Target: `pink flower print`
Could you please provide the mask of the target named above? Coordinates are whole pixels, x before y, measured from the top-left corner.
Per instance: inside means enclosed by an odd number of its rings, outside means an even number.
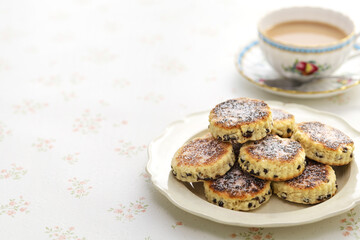
[[[137,204],[133,207],[138,210],[144,209],[143,208],[143,206],[139,204]]]
[[[89,180],[85,180],[81,181],[75,177],[73,178],[68,180],[72,185],[72,187],[67,188],[71,195],[72,195],[76,198],[81,198],[88,195],[90,190],[92,189],[92,186],[87,186],[87,185],[89,182]]]
[[[344,86],[349,84],[352,83],[353,79],[341,79],[343,78],[339,79],[338,78],[337,83],[339,83],[340,86]]]
[[[14,210],[10,210],[6,212],[8,213],[7,214],[10,216],[14,215],[16,212]]]
[[[0,207],[0,215],[4,215],[5,214],[12,217],[15,217],[17,213],[21,212],[22,213],[27,213],[29,212],[25,206],[25,202],[22,196],[21,196],[17,199],[10,199],[8,203],[6,204],[1,204]],[[26,204],[29,205],[29,204],[30,203]]]
[[[58,236],[60,237],[56,239],[60,240],[66,240],[66,236],[65,235],[60,235],[62,236]]]
[[[61,81],[61,79],[59,75],[52,75],[48,76],[44,76],[40,77],[35,81],[42,85],[48,87],[56,86],[60,85]]]
[[[104,119],[100,114],[93,115],[90,111],[91,110],[85,110],[81,116],[81,117],[75,119],[75,123],[73,125],[73,132],[79,132],[83,134],[96,133],[97,133],[101,126]]]
[[[136,200],[134,204],[134,202],[132,202],[127,206],[125,206],[121,204],[119,204],[119,208],[111,208],[107,211],[113,213],[115,216],[116,220],[123,221],[128,220],[126,221],[131,221],[135,219],[135,216],[143,213],[146,212],[148,205],[144,203],[144,198],[139,198],[139,200]]]
[[[2,142],[7,136],[11,135],[11,132],[13,132],[9,129],[8,128],[4,123],[0,121],[0,142]]]
[[[123,210],[121,209],[116,209],[115,208],[114,213],[119,214],[123,213]]]
[[[144,172],[139,175],[144,178],[145,182],[149,182],[148,183],[151,181],[150,176],[148,173]]]
[[[43,102],[38,102],[34,100],[22,100],[24,101],[20,104],[14,105],[14,113],[17,114],[23,114],[25,115],[29,113],[33,114],[42,109],[48,106],[48,104]]]
[[[267,239],[271,239],[272,237],[272,235],[270,234],[268,234],[264,237]]]
[[[6,169],[2,169],[0,172],[0,180],[3,179],[10,179],[17,180],[24,176],[27,172],[23,167],[18,166],[15,164],[11,164],[11,168],[7,170]]]
[[[262,236],[260,235],[256,235],[252,237],[254,238],[252,239],[257,240],[261,240]]]
[[[76,85],[84,81],[85,79],[86,78],[82,75],[78,73],[73,73],[70,78],[70,82],[74,85]]]
[[[50,150],[54,147],[53,144],[56,141],[53,139],[49,139],[39,138],[31,145],[35,148],[40,152],[46,152]]]
[[[127,215],[126,214],[126,218],[129,220],[131,220],[135,217],[131,214]]]
[[[64,91],[61,92],[61,93],[63,97],[64,101],[68,102],[76,98],[77,96],[75,92],[73,91],[68,92]]]
[[[84,237],[79,237],[75,232],[75,227],[69,227],[68,229],[56,226],[57,227],[48,227],[44,228],[46,229],[45,233],[48,234],[49,239],[52,240],[86,240],[86,238]]]
[[[237,235],[234,233],[230,235],[231,238],[235,238]]]
[[[134,145],[130,142],[126,142],[123,140],[119,140],[119,144],[120,146],[114,149],[118,154],[123,156],[130,157],[137,154],[142,151],[146,149],[146,147],[142,146],[136,146]]]
[[[346,214],[349,218],[349,220],[346,219],[348,218],[341,219],[340,222],[341,223],[340,227],[339,227],[342,232],[343,236],[345,236],[354,235],[357,239],[357,232],[359,229],[360,221],[360,217],[359,217],[356,219],[354,219],[357,213],[352,209]]]
[[[249,228],[247,232],[242,232],[237,235],[242,239],[246,239],[250,240],[251,239],[256,240],[269,239],[273,239],[273,234],[269,232],[265,234],[263,231],[264,231],[264,228],[259,228],[251,227],[253,228]],[[265,236],[265,237],[262,236],[266,235]]]
[[[174,229],[179,226],[182,226],[184,224],[180,221],[176,222],[173,226],[172,224],[172,228],[174,228]]]
[[[63,157],[63,160],[70,164],[74,164],[78,162],[79,161],[79,157],[80,153],[71,153],[73,154],[68,154]]]

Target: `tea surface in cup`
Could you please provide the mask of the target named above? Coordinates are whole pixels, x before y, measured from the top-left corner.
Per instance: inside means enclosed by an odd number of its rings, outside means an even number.
[[[311,45],[309,46],[317,45],[330,44],[338,41],[346,37],[347,35],[344,31],[337,27],[326,23],[314,21],[288,21],[277,24],[266,31],[266,35],[274,40],[287,44],[302,45],[302,46]]]

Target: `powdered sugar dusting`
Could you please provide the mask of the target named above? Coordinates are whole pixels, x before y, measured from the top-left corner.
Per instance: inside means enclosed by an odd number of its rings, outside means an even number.
[[[277,120],[291,119],[295,116],[289,113],[284,110],[275,108],[271,108],[272,116],[274,121]]]
[[[270,114],[270,109],[266,103],[262,101],[254,99],[244,98],[239,98],[235,99],[231,99],[217,105],[210,113],[210,117],[215,123],[223,125],[227,127],[235,127],[244,123],[250,123],[266,117]]]
[[[211,163],[216,161],[222,157],[223,155],[228,153],[232,151],[232,147],[231,143],[222,142],[212,137],[211,134],[207,134],[201,138],[197,138],[192,140],[184,146],[180,151],[177,157],[178,165],[202,165]]]
[[[319,122],[304,122],[298,124],[298,128],[305,133],[309,135],[312,140],[323,144],[328,148],[336,150],[337,149],[341,146],[344,145],[348,144],[352,144],[354,142],[349,137],[339,130]]]
[[[257,193],[263,189],[267,181],[262,180],[254,177],[247,173],[243,171],[236,165],[232,169],[223,176],[213,181],[210,187],[215,190],[220,192],[224,192],[228,193],[232,197],[242,197],[248,194]]]
[[[276,135],[269,135],[263,139],[252,143],[246,146],[244,150],[251,154],[253,158],[261,159],[265,159],[274,161],[276,160],[285,161],[289,161],[293,160],[296,155],[303,149],[300,143],[292,139],[281,138]]]
[[[293,179],[286,181],[287,184],[297,188],[301,188],[303,189],[308,188],[312,188],[324,182],[328,182],[328,170],[329,166],[307,159],[307,165],[303,173],[299,176]]]

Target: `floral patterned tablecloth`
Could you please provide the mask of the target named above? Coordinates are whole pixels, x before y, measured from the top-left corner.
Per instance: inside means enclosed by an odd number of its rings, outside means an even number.
[[[234,57],[236,50],[256,37],[256,21],[268,10],[285,6],[283,1],[252,2],[248,3],[233,0],[215,1],[176,1],[154,0],[113,1],[77,0],[51,1],[25,1],[16,0],[0,2],[0,239],[72,240],[153,239],[360,239],[360,207],[346,213],[314,224],[285,228],[245,228],[222,225],[194,216],[175,207],[153,187],[145,170],[148,143],[160,134],[168,124],[191,113],[208,109],[223,100],[241,96],[298,103],[339,114],[360,129],[360,88],[338,96],[317,100],[300,100],[278,97],[259,90],[240,77],[234,68]],[[327,6],[347,13],[357,21],[359,16],[350,4],[326,1]],[[304,0],[301,5],[312,5],[313,1]]]

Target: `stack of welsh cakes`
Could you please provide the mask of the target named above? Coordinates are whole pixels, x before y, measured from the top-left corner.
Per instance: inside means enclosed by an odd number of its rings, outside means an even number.
[[[319,122],[304,122],[296,124],[292,114],[280,109],[271,109],[264,101],[246,98],[239,98],[226,101],[215,106],[211,111],[209,117],[209,133],[201,137],[193,139],[182,146],[175,154],[171,164],[172,172],[178,180],[186,182],[204,182],[205,197],[210,202],[219,206],[234,210],[248,211],[255,209],[268,202],[273,192],[282,199],[292,202],[306,204],[315,204],[331,198],[337,192],[336,175],[331,166],[340,166],[348,164],[353,158],[354,143],[349,137],[339,130]]]

